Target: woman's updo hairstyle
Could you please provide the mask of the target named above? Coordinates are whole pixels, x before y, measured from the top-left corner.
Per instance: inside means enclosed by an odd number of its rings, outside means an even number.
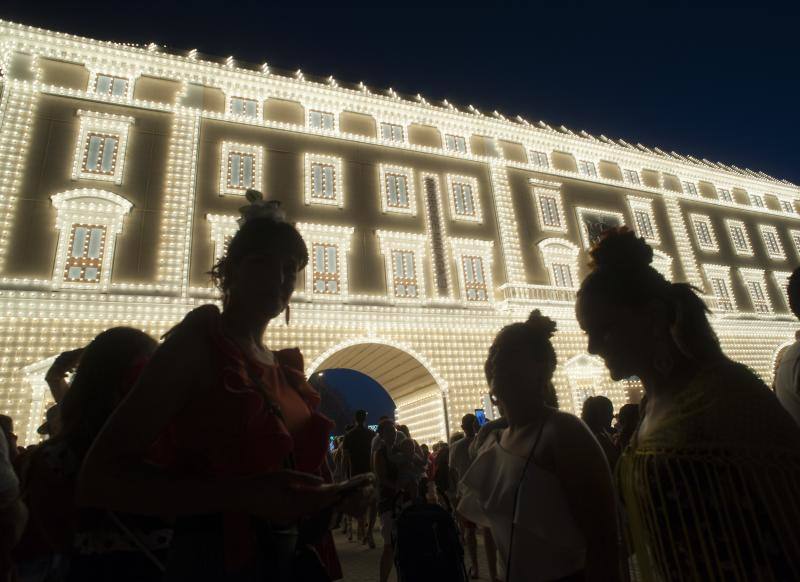
[[[529,374],[532,370],[539,379],[549,382],[556,368],[557,362],[556,353],[550,340],[556,330],[556,323],[551,319],[541,314],[540,310],[533,310],[525,322],[518,322],[504,326],[498,333],[490,347],[484,368],[487,381],[490,385],[496,377],[508,378],[519,377],[518,371],[524,368]]]
[[[254,190],[248,190],[246,196],[250,204],[239,209],[243,217],[239,220],[240,228],[229,242],[226,254],[217,261],[210,272],[213,281],[223,294],[223,301],[227,300],[233,269],[245,257],[253,252],[268,251],[293,258],[297,264],[298,270],[305,268],[309,259],[307,246],[296,227],[285,220],[285,216],[278,201],[264,201],[261,193]]]
[[[579,298],[601,298],[606,302],[616,306],[639,307],[654,301],[661,301],[667,306],[670,324],[670,332],[679,349],[688,357],[698,360],[705,360],[722,355],[718,339],[707,319],[708,308],[692,285],[685,283],[672,283],[651,265],[653,258],[653,249],[627,227],[623,226],[602,232],[599,240],[590,251],[590,274],[582,281],[578,294]]]

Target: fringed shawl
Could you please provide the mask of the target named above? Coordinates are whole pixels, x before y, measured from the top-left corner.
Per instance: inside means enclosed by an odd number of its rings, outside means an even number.
[[[649,426],[645,440],[636,435],[618,463],[617,477],[628,519],[628,539],[643,581],[676,580],[729,581],[800,580],[800,431],[766,386],[746,367],[726,360],[703,371],[675,400],[670,416]]]

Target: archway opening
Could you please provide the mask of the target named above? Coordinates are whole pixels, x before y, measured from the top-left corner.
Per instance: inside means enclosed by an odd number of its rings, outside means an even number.
[[[409,427],[412,437],[422,443],[432,443],[447,438],[445,388],[424,359],[408,350],[395,345],[378,341],[366,341],[362,343],[350,343],[328,351],[315,361],[306,372],[313,379],[315,374],[335,370],[352,370],[369,377],[390,397],[394,404],[396,421]],[[358,390],[362,390],[363,402],[368,402],[375,398],[374,394],[367,394],[367,390],[375,390],[374,386],[364,381],[348,399],[356,409],[360,407]]]
[[[360,409],[367,411],[367,423],[374,431],[380,418],[385,416],[395,418],[395,403],[383,387],[371,377],[358,371],[344,368],[334,368],[314,373],[309,379],[321,396],[320,411],[336,423],[334,435],[344,434],[346,427],[354,422],[355,412]]]

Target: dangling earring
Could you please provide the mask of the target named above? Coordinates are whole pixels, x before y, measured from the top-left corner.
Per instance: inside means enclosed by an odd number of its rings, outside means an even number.
[[[669,349],[668,343],[666,341],[658,343],[653,360],[653,366],[656,371],[663,376],[667,377],[671,375],[674,367],[674,360]]]
[[[290,307],[287,303],[287,305],[285,309],[285,322],[287,326],[289,326],[290,320]]]

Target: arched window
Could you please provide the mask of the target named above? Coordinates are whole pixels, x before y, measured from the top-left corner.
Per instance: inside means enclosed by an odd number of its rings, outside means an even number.
[[[89,289],[106,291],[110,283],[110,274],[113,258],[116,235],[121,232],[124,216],[129,213],[132,205],[128,200],[116,194],[96,189],[78,189],[57,194],[50,198],[57,211],[56,228],[59,232],[59,239],[53,275],[53,288],[70,288]]]
[[[573,289],[579,285],[578,272],[578,258],[579,248],[568,240],[556,238],[547,238],[538,243],[549,278],[550,284],[554,287]]]

